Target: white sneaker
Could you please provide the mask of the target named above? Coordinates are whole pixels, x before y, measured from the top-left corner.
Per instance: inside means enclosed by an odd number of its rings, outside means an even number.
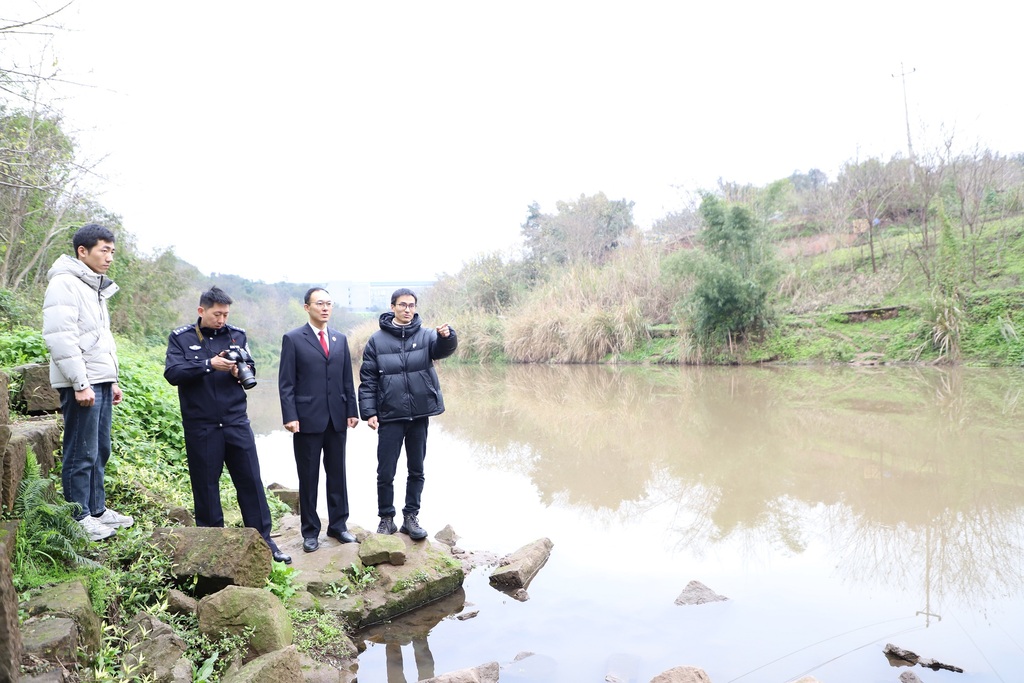
[[[116,534],[116,529],[100,522],[99,519],[91,516],[87,516],[77,521],[85,531],[91,541],[99,541],[110,537]]]
[[[135,521],[132,517],[118,513],[107,507],[103,514],[94,518],[99,522],[114,529],[131,527]]]

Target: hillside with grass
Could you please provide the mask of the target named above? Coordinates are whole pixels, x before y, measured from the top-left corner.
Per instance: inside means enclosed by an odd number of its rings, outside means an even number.
[[[1008,157],[986,150],[964,155],[936,156],[930,164],[899,158],[846,163],[834,181],[815,169],[759,187],[720,183],[718,188],[698,193],[691,207],[663,218],[646,231],[633,224],[631,201],[610,201],[602,194],[559,203],[555,214],[544,214],[534,204],[523,227],[523,257],[488,254],[469,262],[457,274],[443,277],[428,297],[428,318],[449,321],[460,330],[459,358],[471,362],[837,363],[958,363],[974,365],[1019,365],[1024,359],[1024,345],[1017,333],[1024,295],[1024,156]]]

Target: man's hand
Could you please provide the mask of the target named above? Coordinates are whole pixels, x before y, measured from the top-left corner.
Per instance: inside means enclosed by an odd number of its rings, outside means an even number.
[[[354,428],[358,426],[359,422],[359,417],[348,417],[347,420],[347,426],[350,428]]]
[[[123,400],[124,395],[122,390],[118,384],[114,383],[112,386],[112,404],[116,405],[120,404]]]
[[[371,416],[367,421],[368,426],[373,430],[376,431],[378,427],[378,420],[377,416]]]
[[[82,407],[92,407],[95,403],[95,393],[91,386],[90,386],[80,390],[75,390],[75,399],[78,405]]]
[[[448,324],[443,324],[435,329],[441,337],[446,338],[450,336],[450,328]]]
[[[286,431],[293,433],[298,433],[300,430],[300,424],[297,420],[286,423],[283,425]]]
[[[237,374],[237,366],[235,362],[218,355],[211,358],[210,361],[210,366],[214,369],[220,371],[230,372],[234,371],[233,374]]]

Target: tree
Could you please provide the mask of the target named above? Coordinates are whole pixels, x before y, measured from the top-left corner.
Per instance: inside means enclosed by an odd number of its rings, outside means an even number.
[[[863,221],[868,235],[872,272],[877,272],[874,235],[876,229],[885,213],[890,196],[897,190],[900,184],[899,176],[887,172],[887,166],[878,159],[873,158],[862,162],[849,162],[844,165],[837,180],[839,191],[849,205],[851,215]]]
[[[620,238],[635,227],[632,215],[633,202],[625,200],[611,201],[602,192],[589,197],[582,194],[576,202],[556,202],[556,215],[543,214],[536,202],[530,205],[527,219],[521,228],[529,260],[546,267],[553,265],[569,265],[586,263],[601,264],[618,245]]]
[[[693,279],[693,288],[684,301],[692,333],[699,345],[707,348],[726,343],[731,351],[735,342],[765,328],[772,318],[770,295],[778,276],[775,258],[763,227],[754,218],[748,208],[734,205],[730,207],[713,195],[704,196],[700,209],[704,224],[701,240],[703,252],[683,250],[667,258],[664,264],[665,273],[678,280]]]
[[[67,245],[61,241],[73,224],[80,223],[95,206],[78,188],[85,171],[76,161],[73,141],[62,131],[60,117],[40,115],[37,111],[9,112],[0,107],[0,251],[0,288],[16,289],[27,283],[38,284],[54,256],[65,251]]]

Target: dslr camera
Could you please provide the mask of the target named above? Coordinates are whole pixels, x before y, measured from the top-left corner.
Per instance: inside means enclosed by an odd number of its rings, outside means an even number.
[[[238,369],[237,378],[245,390],[249,390],[257,385],[257,381],[252,370],[250,369],[249,364],[252,360],[251,356],[245,348],[237,345],[231,345],[228,349],[220,354],[228,360],[235,362]]]

